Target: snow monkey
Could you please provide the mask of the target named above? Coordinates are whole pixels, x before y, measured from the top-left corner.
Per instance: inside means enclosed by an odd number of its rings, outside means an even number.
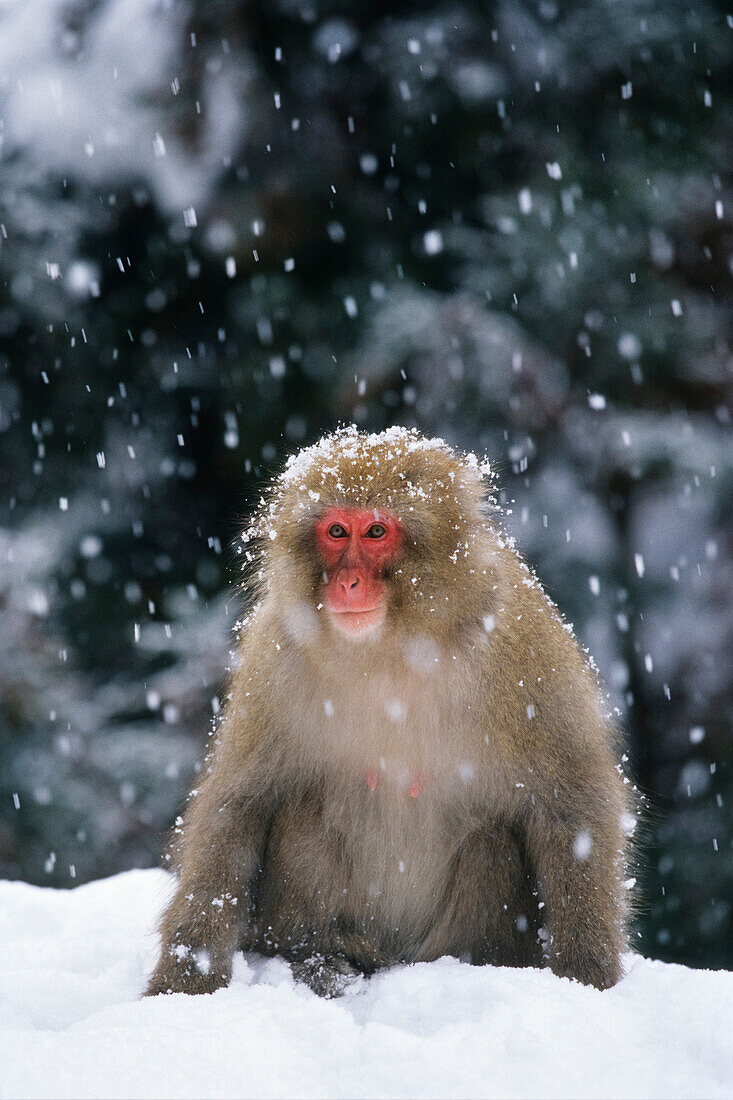
[[[559,614],[491,518],[485,473],[475,458],[401,427],[370,436],[345,427],[292,457],[263,500],[245,542],[257,600],[241,630],[224,710],[207,763],[174,834],[171,857],[177,867],[178,887],[162,920],[162,952],[146,992],[205,993],[227,984],[237,949],[285,957],[298,978],[326,997],[338,994],[357,976],[392,964],[435,960],[447,954],[475,964],[541,966],[604,990],[620,978],[624,933],[625,782],[614,765],[611,730],[594,673]]]

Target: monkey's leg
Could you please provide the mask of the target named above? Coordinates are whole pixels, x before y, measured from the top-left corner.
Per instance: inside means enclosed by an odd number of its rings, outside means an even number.
[[[254,798],[243,789],[234,789],[214,770],[204,782],[186,814],[180,842],[175,845],[181,863],[178,888],[161,921],[162,948],[159,961],[149,981],[146,996],[170,992],[198,993],[211,992],[230,981],[233,954],[250,919],[250,891],[260,865],[270,810],[260,797]]]
[[[613,986],[621,975],[621,953],[625,946],[621,840],[617,823],[610,821],[563,820],[556,813],[535,814],[530,821],[527,833],[530,855],[538,877],[541,895],[547,906],[547,919],[550,934],[548,963],[556,974],[573,978],[601,989]],[[598,794],[588,793],[588,806],[600,805]]]
[[[295,978],[307,984],[319,995],[328,997],[339,996],[359,974],[372,972],[378,964],[376,949],[363,935],[349,927],[344,914],[345,899],[348,895],[350,872],[339,835],[325,828],[318,798],[314,795],[281,808],[274,820],[269,837],[257,902],[257,922],[261,949],[268,954],[280,953],[290,961]]]
[[[533,893],[530,872],[520,839],[502,821],[473,833],[464,843],[458,855],[454,873],[442,910],[419,950],[416,961],[430,961],[447,954],[467,959],[473,963],[518,966],[541,965],[542,957],[537,937],[538,925],[538,902]]]

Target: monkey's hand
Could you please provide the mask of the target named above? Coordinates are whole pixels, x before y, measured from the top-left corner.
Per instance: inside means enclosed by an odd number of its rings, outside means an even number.
[[[181,992],[189,994],[209,993],[228,984],[231,976],[233,954],[242,931],[242,909],[229,894],[209,900],[211,892],[205,890],[186,892],[187,887],[180,887],[160,921],[162,944],[159,960],[145,993],[149,996],[160,993]]]
[[[610,988],[616,984],[622,975],[618,945],[604,944],[593,942],[589,945],[577,943],[556,952],[551,949],[549,961],[551,970],[558,976],[572,978],[586,985],[590,985],[601,990]]]
[[[144,992],[144,996],[175,993],[196,994],[210,993],[228,984],[231,974],[231,966],[213,966],[208,952],[202,949],[197,951],[183,945],[176,945],[164,950]]]

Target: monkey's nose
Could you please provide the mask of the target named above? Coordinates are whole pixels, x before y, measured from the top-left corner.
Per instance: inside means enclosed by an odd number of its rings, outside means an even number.
[[[344,573],[340,576],[339,581],[340,585],[344,592],[348,594],[352,592],[359,584],[359,578],[358,574],[350,573]]]

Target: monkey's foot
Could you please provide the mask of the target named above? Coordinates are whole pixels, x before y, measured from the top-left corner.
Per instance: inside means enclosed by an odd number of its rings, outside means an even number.
[[[319,996],[329,999],[341,996],[362,976],[362,972],[342,956],[315,954],[308,958],[291,964],[291,969],[295,980],[307,985]]]

